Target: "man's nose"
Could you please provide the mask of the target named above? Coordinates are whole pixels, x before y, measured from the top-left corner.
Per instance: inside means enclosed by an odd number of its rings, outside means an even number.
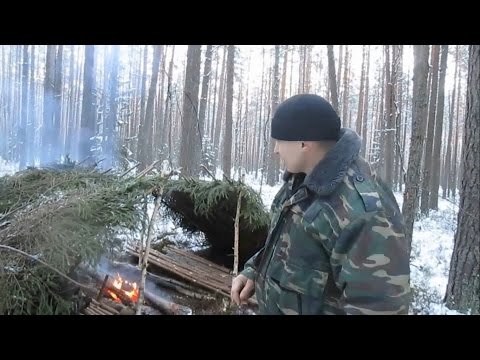
[[[278,142],[276,141],[275,140],[274,153],[277,154],[279,153],[278,148]]]

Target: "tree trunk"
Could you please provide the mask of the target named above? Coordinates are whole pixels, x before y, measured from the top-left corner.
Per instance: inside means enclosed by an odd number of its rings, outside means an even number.
[[[343,45],[339,45],[339,56],[338,67],[337,71],[336,80],[338,91],[338,107],[339,105],[338,111],[339,116],[340,114],[340,107],[342,103],[341,86],[341,80],[342,80],[341,76],[342,72],[343,56]]]
[[[54,131],[55,99],[54,95],[55,83],[55,45],[47,45],[47,49],[45,69],[44,88],[43,115],[42,149],[44,154],[41,158],[41,164],[43,165],[51,163],[54,159]]]
[[[232,139],[233,108],[233,96],[234,74],[235,45],[228,45],[227,57],[226,102],[226,112],[225,131],[223,145],[222,149],[223,155],[222,167],[224,175],[230,178],[231,172]]]
[[[438,197],[440,174],[441,139],[442,138],[444,115],[444,92],[448,51],[448,45],[442,45],[442,49],[440,69],[439,88],[438,95],[436,120],[435,135],[433,153],[433,162],[431,184],[430,205],[430,209],[437,210],[438,208]]]
[[[201,45],[189,45],[187,53],[187,66],[185,76],[185,80],[183,102],[183,112],[180,153],[180,163],[182,174],[188,176],[198,177],[199,171],[199,163],[200,147],[198,127],[198,102],[200,75],[201,49]]]
[[[286,84],[287,71],[288,59],[288,54],[289,50],[288,45],[285,45],[283,49],[284,61],[283,60],[282,73],[282,77],[280,91],[280,101],[282,102],[285,100]]]
[[[153,153],[153,116],[154,118],[153,109],[154,101],[156,97],[159,67],[160,65],[160,59],[162,51],[162,45],[154,45],[153,54],[151,78],[150,82],[144,120],[140,123],[139,136],[141,140],[138,145],[139,152],[138,153],[138,158],[141,163],[139,170],[143,170],[153,162],[152,151]]]
[[[458,65],[459,45],[457,45],[456,48],[455,62],[454,83],[451,99],[449,113],[449,131],[447,144],[445,173],[446,185],[444,191],[444,199],[451,194],[452,179],[451,170],[454,165],[452,162],[452,150],[453,126],[453,120],[455,104],[456,94],[456,89],[458,69]]]
[[[81,130],[82,109],[83,103],[83,95],[82,91],[81,86],[77,86],[75,92],[73,101],[75,106],[74,107],[74,117],[76,125],[75,130],[73,137],[76,141],[72,140],[72,147],[75,141],[74,152],[74,158],[78,160],[80,158]],[[77,66],[76,80],[79,85],[83,81],[85,61]],[[78,49],[77,55],[80,58],[81,49]],[[85,59],[85,45],[83,48],[84,53],[83,56]],[[93,137],[93,131],[92,134]]]
[[[357,112],[356,129],[357,134],[361,136],[362,126],[363,107],[364,103],[364,88],[366,59],[365,58],[366,53],[365,50],[365,45],[363,45],[362,48],[362,61],[361,76],[359,93],[358,108]]]
[[[339,109],[338,100],[337,82],[336,78],[335,63],[333,49],[333,45],[327,45],[328,59],[329,76],[330,92],[331,96],[330,97],[332,104],[333,107],[337,113]]]
[[[30,67],[29,88],[28,92],[29,96],[28,105],[28,111],[27,132],[26,137],[28,145],[27,148],[27,157],[26,164],[30,166],[34,164],[35,133],[35,123],[36,125],[35,108],[36,102],[35,95],[36,91],[35,72],[35,51],[36,45],[31,45],[31,51],[30,58],[31,62]]]
[[[144,135],[140,132],[143,125],[145,121],[145,116],[146,94],[147,75],[148,53],[148,45],[145,45],[143,49],[143,58],[141,74],[140,103],[140,109],[137,115],[137,120],[134,132],[137,136],[135,140],[135,153],[138,159],[142,164],[146,160],[140,157],[144,154],[141,149],[144,140],[140,138]]]
[[[361,134],[362,136],[361,155],[364,159],[366,155],[366,146],[368,138],[368,134],[367,129],[369,117],[368,116],[368,112],[369,108],[368,104],[369,100],[369,85],[370,51],[370,47],[368,44],[367,47],[366,70],[365,77],[364,103],[363,108],[362,133]]]
[[[272,90],[272,114],[274,114],[279,103],[279,87],[280,83],[279,64],[280,57],[279,50],[279,45],[275,45],[275,52],[273,73]],[[277,157],[274,153],[274,149],[275,143],[273,139],[270,139],[270,143],[268,157],[267,183],[267,184],[271,186],[275,185],[278,181],[278,174],[276,171],[276,167]]]
[[[105,157],[105,160],[103,164],[106,169],[113,167],[115,165],[116,151],[116,143],[117,133],[116,129],[117,121],[117,108],[118,86],[119,55],[119,45],[113,45],[111,60],[111,68],[109,69],[108,94],[109,109],[105,121],[105,126],[104,135],[106,136],[104,153]]]
[[[393,74],[391,70],[391,65],[394,61],[390,61],[390,45],[385,45],[385,67],[386,71],[385,94],[385,133],[385,147],[383,148],[385,156],[384,168],[385,170],[385,183],[391,188],[393,188],[393,177],[395,146],[394,148],[395,129],[394,125],[393,106],[394,93],[393,82]]]
[[[454,247],[450,267],[449,280],[447,286],[446,299],[448,308],[464,311],[470,310],[472,314],[480,314],[480,258],[479,243],[480,223],[477,218],[480,211],[480,177],[478,169],[480,161],[480,53],[480,45],[470,45],[469,50],[466,115],[463,136],[463,172],[460,196],[460,203],[457,228],[454,240]]]
[[[460,95],[462,92],[462,77],[458,75],[458,90],[456,95],[455,104],[456,109],[455,112],[455,119],[454,142],[453,147],[452,170],[449,175],[452,177],[451,184],[451,195],[455,199],[457,195],[457,174],[458,168],[457,164],[458,160],[458,140],[459,136],[458,134],[460,129],[459,126],[459,121],[458,121],[460,109]]]
[[[96,114],[95,107],[95,96],[94,92],[95,86],[94,49],[94,45],[86,45],[85,48],[84,76],[83,81],[83,94],[81,118],[81,123],[79,145],[79,161],[83,161],[92,154],[91,150],[93,143],[92,139],[95,134],[95,118]],[[89,158],[84,164],[93,164],[93,159]]]
[[[299,72],[298,89],[297,93],[302,93],[304,92],[305,82],[305,68],[306,62],[305,49],[306,45],[299,45],[298,49],[299,55]]]
[[[207,45],[205,56],[205,62],[203,75],[202,82],[202,86],[200,102],[199,119],[199,125],[201,132],[200,136],[202,141],[207,133],[205,123],[207,103],[209,88],[210,79],[211,73],[211,69],[213,49],[213,45]]]
[[[62,120],[62,98],[63,94],[62,89],[63,84],[62,80],[63,72],[63,45],[59,45],[57,51],[55,63],[54,97],[54,121],[53,123],[54,139],[53,145],[54,143],[53,155],[54,159],[60,159],[61,156],[65,156],[64,139],[63,133]]]
[[[345,51],[345,60],[343,84],[343,94],[342,115],[344,127],[349,127],[352,125],[348,122],[349,104],[349,71],[350,67],[349,56],[349,49],[347,44]]]
[[[215,166],[217,166],[219,160],[220,138],[223,120],[224,113],[225,87],[224,82],[225,84],[225,76],[227,56],[227,52],[225,47],[223,47],[223,55],[221,72],[219,88],[218,103],[216,117],[214,135]]]
[[[256,166],[255,179],[258,175],[258,169],[260,168],[261,160],[261,140],[263,137],[262,125],[263,123],[262,113],[263,105],[264,85],[265,63],[265,51],[266,50],[262,49],[262,76],[260,93],[259,97],[260,101],[256,103],[259,109],[259,114],[257,122],[256,131],[257,136],[256,157]],[[262,173],[266,170],[262,167],[261,171]]]
[[[27,134],[28,101],[28,80],[29,64],[28,49],[28,45],[23,45],[22,67],[21,96],[21,112],[20,121],[18,125],[17,132],[17,143],[19,147],[19,168],[24,169],[26,165],[27,159],[28,146],[26,134]]]
[[[404,129],[402,122],[408,117],[403,114],[404,109],[403,108],[403,85],[404,81],[403,66],[403,45],[398,45],[398,55],[395,61],[397,65],[397,86],[396,95],[397,101],[395,102],[396,106],[395,124],[396,128],[396,136],[395,140],[396,144],[396,155],[395,159],[396,163],[395,174],[395,179],[394,181],[397,185],[397,189],[400,193],[402,191],[403,175],[403,168],[405,148],[402,144]]]
[[[313,46],[311,45],[306,45],[306,66],[305,73],[306,71],[305,78],[305,87],[304,91],[308,94],[311,90],[311,78],[312,58],[312,52]]]
[[[414,66],[413,91],[412,127],[409,159],[402,211],[405,223],[405,235],[408,242],[411,243],[413,231],[413,227],[416,211],[418,204],[418,185],[420,181],[421,160],[422,156],[426,121],[426,112],[428,96],[427,89],[428,65],[428,57],[429,49],[428,45],[414,45]]]
[[[383,85],[380,88],[379,111],[377,113],[377,124],[376,128],[377,136],[377,145],[376,164],[375,168],[379,170],[380,176],[385,179],[386,176],[384,162],[385,164],[385,157],[383,153],[385,146],[385,132],[386,126],[384,117],[385,95],[385,86],[386,68],[384,64],[381,73],[381,77],[378,82]],[[384,58],[383,62],[385,65],[385,58]],[[385,57],[385,54],[383,53],[384,57]]]
[[[167,92],[165,100],[165,110],[163,118],[164,120],[162,127],[161,142],[162,146],[167,143],[168,143],[169,139],[169,134],[171,131],[173,125],[172,114],[172,85],[173,63],[175,50],[175,46],[172,46],[172,53],[171,58],[169,64],[169,68],[167,78]],[[168,146],[169,152],[168,158],[171,164],[171,150]]]
[[[424,215],[428,215],[429,211],[430,187],[432,164],[433,143],[435,126],[436,106],[438,83],[439,52],[440,47],[439,45],[432,45],[432,77],[430,99],[429,105],[428,124],[426,138],[423,177],[421,193],[421,213]]]

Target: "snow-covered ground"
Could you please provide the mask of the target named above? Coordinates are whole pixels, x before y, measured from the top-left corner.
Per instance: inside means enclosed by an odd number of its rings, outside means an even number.
[[[414,299],[410,310],[411,314],[436,314],[440,315],[459,314],[455,311],[447,309],[442,302],[447,286],[450,262],[453,249],[453,240],[457,222],[458,206],[449,201],[439,198],[439,210],[431,211],[428,217],[415,222],[412,243],[411,280],[412,287],[416,289]],[[261,182],[259,172],[259,178],[255,179],[254,174],[247,174],[244,181],[255,190],[260,192],[265,208],[269,209],[275,195],[281,185],[280,181],[276,186],[267,186],[264,178]],[[181,233],[181,229],[175,228],[170,220],[163,219],[159,231],[173,231],[185,242],[192,241],[196,243],[195,248],[200,248],[201,236],[188,237]],[[0,157],[0,176],[14,173],[18,169],[18,165],[7,162]],[[403,193],[394,193],[400,208],[402,207],[403,199]],[[216,179],[222,179],[221,171],[217,170]]]
[[[13,163],[5,160],[1,157],[0,158],[0,177],[6,175],[12,174],[18,171],[18,164]]]

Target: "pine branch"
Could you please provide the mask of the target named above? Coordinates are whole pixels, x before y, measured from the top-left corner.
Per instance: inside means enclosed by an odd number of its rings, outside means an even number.
[[[0,243],[0,249],[3,249],[15,252],[20,254],[33,260],[38,262],[47,267],[56,273],[60,276],[72,283],[80,287],[90,290],[92,290],[92,288],[91,287],[78,282],[60,271],[49,264],[40,259],[25,252],[7,245],[1,245]]]

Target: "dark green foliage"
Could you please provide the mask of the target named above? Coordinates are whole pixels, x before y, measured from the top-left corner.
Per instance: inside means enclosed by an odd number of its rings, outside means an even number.
[[[268,233],[269,215],[265,210],[260,195],[243,183],[234,181],[205,181],[190,179],[172,180],[165,183],[165,192],[163,198],[163,202],[168,208],[170,216],[183,228],[191,232],[203,231],[206,239],[214,249],[227,255],[231,259],[224,264],[228,266],[233,262],[234,223],[239,192],[242,192],[239,245],[240,259],[240,265],[262,246]]]

